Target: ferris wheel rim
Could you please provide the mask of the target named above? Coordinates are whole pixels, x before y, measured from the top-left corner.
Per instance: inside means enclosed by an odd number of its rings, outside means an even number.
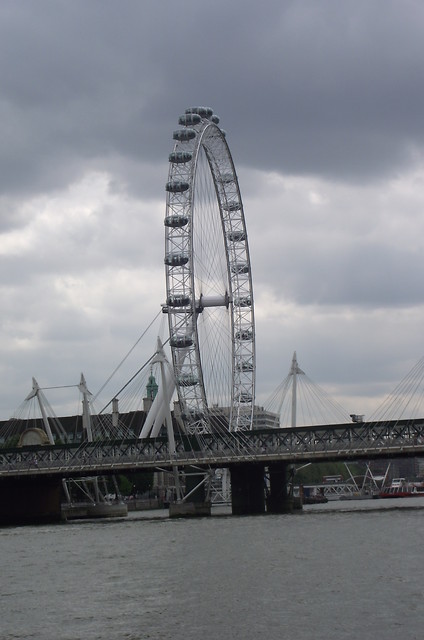
[[[237,175],[225,133],[218,125],[219,120],[210,108],[196,107],[188,110],[178,121],[182,128],[174,132],[175,146],[169,157],[170,165],[166,187],[167,195],[165,223],[165,261],[167,300],[164,309],[168,313],[171,351],[177,391],[180,405],[187,412],[183,416],[191,431],[210,430],[206,415],[209,411],[208,390],[204,379],[198,321],[205,308],[214,306],[228,309],[231,330],[231,383],[229,417],[229,430],[248,429],[252,427],[255,385],[255,337],[252,280],[250,258],[244,212]],[[214,298],[201,294],[197,297],[196,273],[197,269],[194,234],[197,225],[196,192],[200,160],[206,156],[219,213],[225,257],[227,288]],[[182,362],[189,362],[193,363],[185,368],[184,375]]]

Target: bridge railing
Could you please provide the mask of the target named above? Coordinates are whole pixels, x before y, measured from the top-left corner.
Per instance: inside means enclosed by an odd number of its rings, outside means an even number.
[[[424,419],[381,423],[356,423],[340,425],[261,430],[246,432],[213,434],[176,438],[176,453],[171,453],[166,439],[162,438],[83,443],[78,445],[60,445],[6,449],[0,449],[0,478],[23,475],[55,474],[65,476],[92,473],[117,473],[127,470],[147,470],[162,467],[193,465],[223,467],[242,462],[260,462],[265,464],[273,461],[284,460],[289,462],[310,461],[366,459],[424,454]]]

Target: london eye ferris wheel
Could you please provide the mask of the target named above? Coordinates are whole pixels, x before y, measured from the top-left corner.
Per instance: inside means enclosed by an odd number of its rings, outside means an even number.
[[[169,173],[166,188],[165,245],[166,299],[164,310],[168,315],[170,343],[175,381],[182,418],[188,433],[208,433],[211,429],[211,416],[221,415],[230,431],[244,430],[252,428],[255,388],[255,330],[251,268],[245,219],[238,181],[225,133],[219,126],[219,119],[209,107],[194,107],[186,110],[179,120],[180,128],[173,132],[174,147],[169,156]]]

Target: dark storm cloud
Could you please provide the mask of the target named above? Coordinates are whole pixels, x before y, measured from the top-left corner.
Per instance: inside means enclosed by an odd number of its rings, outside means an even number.
[[[161,163],[167,155],[178,113],[193,103],[209,103],[223,118],[223,127],[229,127],[234,155],[244,164],[287,173],[311,173],[348,179],[366,178],[392,171],[410,161],[413,154],[422,152],[423,136],[422,120],[424,83],[422,26],[424,9],[418,2],[384,2],[384,12],[380,2],[266,2],[266,6],[241,3],[140,2],[41,2],[33,3],[4,2],[1,7],[0,118],[1,137],[0,178],[2,193],[55,189],[78,178],[89,166],[106,167],[110,163],[123,174],[130,161]],[[152,183],[141,174],[131,180],[131,188],[148,190]]]

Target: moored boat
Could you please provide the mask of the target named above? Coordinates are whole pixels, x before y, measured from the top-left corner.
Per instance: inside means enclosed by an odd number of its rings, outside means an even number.
[[[424,482],[409,482],[404,478],[395,478],[388,487],[383,487],[376,497],[381,498],[397,498],[420,497],[424,497]]]

